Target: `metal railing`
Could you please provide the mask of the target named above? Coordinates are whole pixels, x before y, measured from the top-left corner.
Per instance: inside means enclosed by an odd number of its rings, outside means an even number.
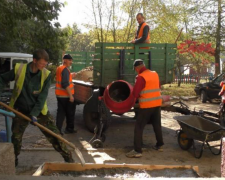
[[[0,109],[0,114],[1,114],[5,117],[5,121],[6,131],[7,142],[11,142],[11,138],[12,134],[11,130],[12,122],[12,118],[16,116],[15,115],[13,112],[9,112],[2,109]]]

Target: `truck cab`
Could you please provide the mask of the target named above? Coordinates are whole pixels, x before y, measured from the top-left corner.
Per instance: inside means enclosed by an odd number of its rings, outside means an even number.
[[[33,55],[31,54],[20,53],[8,52],[0,52],[0,74],[2,74],[14,68],[15,64],[18,63],[28,63],[32,61],[33,59]],[[10,82],[9,86],[7,88],[12,90],[14,86],[14,81],[12,82]]]

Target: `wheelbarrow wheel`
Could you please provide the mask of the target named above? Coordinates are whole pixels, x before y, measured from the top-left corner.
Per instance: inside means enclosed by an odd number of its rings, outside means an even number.
[[[193,143],[193,139],[188,138],[186,134],[182,131],[179,131],[178,136],[178,143],[181,149],[186,150],[187,150],[191,147]]]

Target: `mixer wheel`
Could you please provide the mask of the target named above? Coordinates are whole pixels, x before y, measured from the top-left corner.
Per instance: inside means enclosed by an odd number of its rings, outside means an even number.
[[[103,142],[99,139],[95,139],[91,144],[93,148],[103,148]]]

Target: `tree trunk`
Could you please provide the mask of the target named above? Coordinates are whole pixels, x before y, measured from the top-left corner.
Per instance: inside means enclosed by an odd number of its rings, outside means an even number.
[[[97,35],[98,42],[102,42],[100,40],[100,36],[98,30],[98,28],[97,17],[95,13],[95,10],[94,3],[95,5],[94,0],[92,0],[92,8],[95,21],[95,27]]]
[[[198,77],[197,81],[198,85],[200,83],[201,75],[201,71],[200,67],[197,67],[197,75],[198,75],[197,79]]]
[[[113,38],[113,42],[116,42],[116,33],[115,20],[115,0],[113,0],[112,5],[112,12],[113,26],[113,34],[112,32]]]
[[[216,77],[219,73],[220,75],[220,53],[221,37],[221,15],[222,11],[221,4],[221,0],[218,0],[218,22],[217,27],[216,38],[216,42],[215,57],[215,75]]]
[[[98,0],[98,10],[99,14],[100,26],[100,32],[101,42],[105,41],[104,40],[103,35],[103,30],[102,17],[103,19],[102,13],[102,9],[101,4],[102,6],[102,1],[99,2]]]
[[[135,14],[134,16],[136,3],[137,0],[133,0],[132,2],[131,11],[130,11],[127,23],[127,28],[125,29],[127,29],[125,34],[127,35],[126,42],[128,42],[130,38],[131,28],[133,25],[135,21],[134,20]],[[129,18],[131,19],[130,22],[130,26],[129,23]]]
[[[181,86],[181,82],[182,72],[179,66],[178,69],[178,75],[179,73],[178,82],[178,87],[180,87]]]

